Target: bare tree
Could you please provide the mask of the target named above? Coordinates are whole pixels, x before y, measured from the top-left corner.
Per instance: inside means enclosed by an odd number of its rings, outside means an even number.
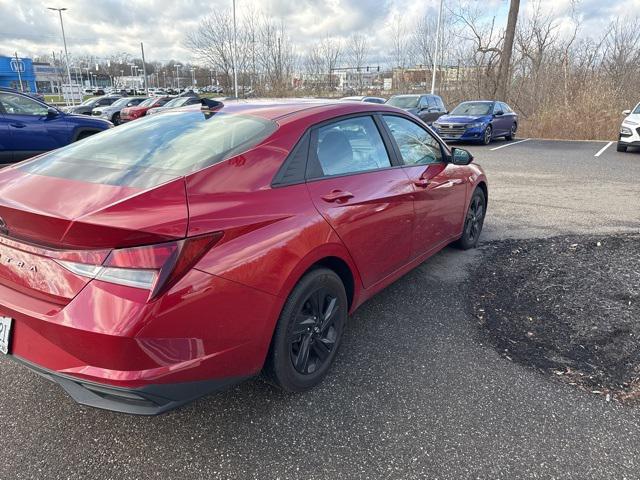
[[[504,43],[501,50],[500,63],[498,74],[497,91],[497,98],[501,100],[507,100],[508,86],[510,75],[511,62],[513,47],[520,4],[520,0],[510,0],[510,5],[506,30],[505,34]]]
[[[358,93],[362,93],[363,85],[362,73],[366,65],[368,50],[368,42],[367,37],[359,33],[355,33],[349,38],[348,49],[347,48],[350,64],[356,69]]]

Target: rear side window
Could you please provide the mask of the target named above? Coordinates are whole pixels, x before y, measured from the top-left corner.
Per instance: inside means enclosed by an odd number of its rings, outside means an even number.
[[[114,185],[147,188],[190,173],[248,150],[272,134],[278,128],[274,121],[247,115],[203,112],[198,110],[187,112],[170,112],[136,121],[124,126],[105,131],[47,154],[23,165],[22,168],[31,173]]]
[[[374,170],[391,166],[390,159],[380,134],[372,118],[368,116],[364,116],[343,120],[318,128],[316,154],[323,175],[327,176],[353,173]]]

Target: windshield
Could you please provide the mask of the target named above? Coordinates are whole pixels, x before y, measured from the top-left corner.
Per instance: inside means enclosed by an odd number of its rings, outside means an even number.
[[[460,104],[456,108],[451,111],[450,115],[478,116],[490,114],[493,108],[493,103],[489,102],[465,102]]]
[[[90,98],[81,103],[81,105],[85,106],[93,104],[98,99],[94,98]]]
[[[122,127],[107,130],[39,157],[21,167],[30,173],[112,185],[148,188],[187,174],[248,150],[273,133],[277,128],[277,123],[262,118],[246,115],[204,112],[198,110],[169,112],[162,115],[147,117]]]
[[[388,104],[396,107],[405,109],[406,108],[413,108],[417,107],[419,99],[419,95],[408,95],[404,96],[397,96],[390,98],[387,102]]]
[[[640,114],[640,102],[635,108],[632,113],[635,114]]]
[[[127,104],[128,103],[133,100],[137,100],[134,98],[129,97],[125,97],[116,101],[110,106],[115,107],[121,108],[119,107],[125,107]]]

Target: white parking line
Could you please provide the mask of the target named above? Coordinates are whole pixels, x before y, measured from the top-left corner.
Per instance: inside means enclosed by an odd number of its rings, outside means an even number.
[[[506,144],[493,148],[489,149],[492,151],[507,147],[513,145],[528,141],[531,138],[528,138],[514,142]]]
[[[610,141],[601,149],[593,156],[598,157],[606,150],[606,149],[614,143],[615,142]]]

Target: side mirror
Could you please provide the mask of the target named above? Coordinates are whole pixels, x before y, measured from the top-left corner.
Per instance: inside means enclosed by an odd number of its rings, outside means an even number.
[[[627,109],[628,110],[625,110],[621,113],[624,115],[629,115],[631,114],[631,110]]]
[[[496,116],[500,116],[504,115],[504,112],[501,110],[497,111],[494,115]]]
[[[473,155],[468,151],[464,149],[460,148],[454,147],[451,154],[451,162],[455,165],[469,165],[473,160]]]
[[[53,107],[48,107],[47,112],[47,117],[49,118],[53,118],[58,116],[59,115],[59,111]]]

